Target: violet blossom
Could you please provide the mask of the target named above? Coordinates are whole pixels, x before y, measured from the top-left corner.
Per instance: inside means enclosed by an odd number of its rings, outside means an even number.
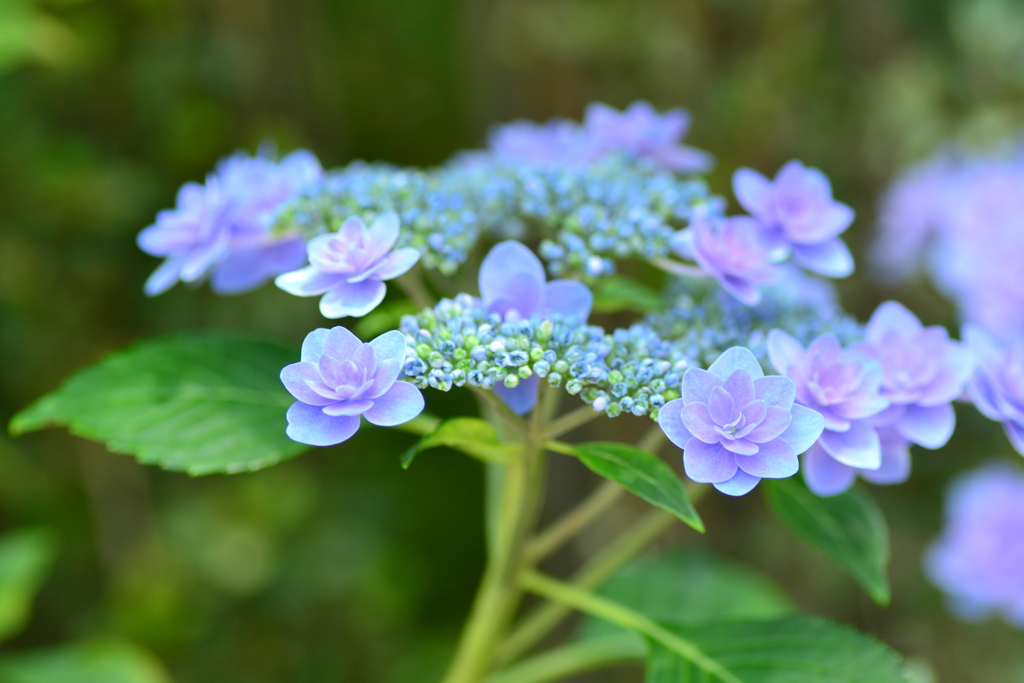
[[[755,487],[761,478],[785,478],[794,475],[799,469],[798,455],[807,450],[822,434],[825,422],[819,413],[795,403],[797,388],[792,379],[779,376],[766,376],[751,350],[741,347],[733,347],[722,354],[708,369],[690,368],[685,372],[682,382],[682,398],[670,401],[662,407],[658,418],[660,426],[671,441],[683,449],[683,463],[686,474],[694,481],[711,484],[727,495],[744,495]]]
[[[1007,436],[1018,453],[1024,455],[1024,337],[1019,337],[1006,345],[993,335],[975,324],[964,325],[963,338],[976,363],[976,368],[968,384],[968,393],[975,406],[988,418],[1002,423]]]
[[[337,232],[315,237],[306,245],[310,264],[305,268],[281,275],[275,281],[278,287],[296,296],[321,296],[320,311],[326,318],[336,318],[365,315],[378,306],[387,292],[384,281],[392,279],[408,271],[420,258],[420,252],[413,248],[403,248],[392,251],[399,236],[399,220],[395,212],[385,212],[376,218],[369,228],[356,216],[347,218]]]
[[[602,103],[592,103],[586,110],[583,124],[591,145],[599,152],[618,152],[645,159],[662,168],[681,173],[699,173],[708,171],[713,165],[713,157],[706,152],[680,143],[690,127],[691,119],[689,112],[681,108],[670,110],[660,114],[646,101],[636,101],[622,112]]]
[[[501,162],[546,167],[584,163],[595,158],[595,151],[584,131],[574,122],[564,119],[553,119],[541,124],[523,120],[502,125],[492,130],[489,137],[489,146],[493,155]]]
[[[367,343],[363,343],[347,329],[341,326],[330,329],[316,329],[308,334],[302,346],[301,362],[286,366],[281,373],[281,380],[290,393],[298,400],[287,411],[287,436],[298,442],[316,446],[331,446],[349,439],[359,428],[361,415],[374,425],[393,426],[407,422],[418,416],[424,408],[424,397],[414,385],[397,380],[406,358],[407,341],[400,331],[390,331]]]

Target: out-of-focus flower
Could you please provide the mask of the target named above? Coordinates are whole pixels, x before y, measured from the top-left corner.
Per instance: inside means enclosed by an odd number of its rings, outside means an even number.
[[[406,339],[400,331],[387,332],[368,343],[363,343],[347,329],[339,326],[331,329],[318,329],[308,334],[302,346],[301,362],[286,366],[281,373],[281,380],[290,393],[298,400],[287,411],[287,436],[298,442],[316,446],[331,446],[349,439],[359,428],[361,415],[377,426],[393,426],[410,421],[422,412],[425,404],[421,392],[410,383],[397,380],[406,358]]]
[[[593,297],[589,289],[581,283],[569,280],[547,281],[542,263],[530,249],[515,240],[498,243],[487,255],[481,265],[478,281],[481,298],[489,311],[501,315],[504,320],[519,320],[537,315],[554,314],[578,317],[581,323],[586,321],[592,307]],[[536,401],[538,380],[534,374],[511,386],[499,385],[494,387],[496,393],[518,414],[525,414],[532,409]]]
[[[590,145],[600,153],[618,152],[648,160],[662,168],[682,173],[700,173],[709,170],[713,164],[713,156],[701,150],[680,144],[690,126],[691,120],[689,112],[684,109],[674,109],[660,114],[646,101],[636,101],[622,112],[602,103],[594,103],[588,106],[584,119],[584,129],[589,138]]]
[[[784,272],[781,267],[772,263],[769,246],[763,238],[761,226],[754,219],[744,216],[737,216],[722,219],[708,216],[694,216],[691,227],[676,234],[672,241],[672,247],[678,254],[696,261],[704,271],[717,279],[723,287],[741,301],[750,305],[757,304],[762,298],[757,286],[775,283],[782,279]]]
[[[797,387],[791,379],[779,376],[766,376],[752,353],[744,347],[733,347],[727,351],[706,370],[694,367],[687,370],[682,379],[682,397],[666,403],[659,415],[659,424],[672,442],[683,449],[683,463],[686,474],[695,481],[712,484],[723,493],[736,496],[746,494],[763,478],[787,478],[799,470],[799,456],[819,438],[824,427],[823,417],[815,411],[794,403]]]
[[[846,245],[839,237],[854,220],[854,212],[850,207],[833,199],[830,181],[819,169],[805,167],[800,161],[792,160],[782,167],[773,180],[749,168],[738,169],[733,176],[734,192],[739,203],[765,227],[776,259],[783,259],[792,256],[797,263],[811,271],[831,277],[846,277],[854,271],[854,261]]]
[[[203,185],[188,182],[179,192],[175,209],[160,212],[155,223],[139,233],[138,244],[143,251],[166,259],[147,281],[144,291],[152,296],[162,293],[179,281],[195,282],[211,274],[211,287],[219,294],[240,293],[257,287],[274,276],[301,266],[305,259],[303,240],[295,235],[275,236],[269,231],[277,212],[303,189],[320,178],[322,171],[317,159],[308,151],[297,151],[278,162],[263,158],[237,154],[222,161]]]
[[[338,232],[315,237],[308,243],[307,248],[310,265],[305,268],[276,277],[276,286],[296,296],[322,296],[320,303],[321,314],[329,318],[366,315],[382,301],[386,292],[384,281],[397,277],[412,268],[420,257],[419,251],[411,247],[391,251],[399,237],[399,219],[392,211],[380,215],[368,228],[359,217],[350,217],[343,223]]]
[[[1013,625],[1024,629],[1024,539],[1024,472],[1003,464],[992,464],[956,480],[947,492],[944,530],[925,555],[925,570],[930,580],[948,596],[950,608],[958,616],[967,620],[977,620],[993,614],[1000,615]]]
[[[597,153],[586,134],[577,123],[564,119],[553,119],[540,124],[525,120],[515,121],[497,127],[490,132],[489,147],[496,158],[501,162],[546,167],[578,164],[592,160]]]
[[[978,325],[964,325],[963,338],[976,363],[976,368],[968,384],[969,396],[975,405],[986,417],[1002,423],[1008,437],[1016,450],[1024,456],[1024,337],[1020,337],[1005,345]]]
[[[890,406],[890,401],[881,395],[882,367],[876,360],[851,350],[843,350],[837,338],[831,334],[821,335],[806,348],[785,332],[775,329],[770,332],[767,345],[769,358],[775,369],[796,383],[796,402],[823,414],[824,428],[820,438],[804,459],[804,477],[812,491],[820,495],[836,495],[851,485],[855,475],[849,468],[860,470],[879,470],[883,465],[883,453],[878,432],[869,420]],[[847,467],[836,467],[830,460]]]

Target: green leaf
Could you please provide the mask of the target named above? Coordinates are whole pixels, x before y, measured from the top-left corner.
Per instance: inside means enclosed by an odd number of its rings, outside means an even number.
[[[696,626],[664,625],[668,630],[693,643],[706,655],[743,683],[907,683],[899,655],[880,641],[842,625],[807,616],[793,616],[781,620],[711,624]],[[658,641],[649,638],[650,650],[647,666],[646,683],[702,683],[720,680],[714,676],[709,677]]]
[[[14,416],[9,429],[16,434],[54,425],[67,426],[72,433],[105,443],[113,452],[134,454],[140,462],[196,475],[257,470],[295,456],[309,447],[291,440],[285,435],[287,409],[294,401],[278,379],[282,367],[299,359],[297,351],[269,342],[229,336],[201,335],[152,339],[114,353],[74,375],[60,388]]]
[[[799,537],[816,549],[837,562],[858,581],[875,602],[884,606],[890,601],[890,590],[886,570],[890,555],[889,532],[883,515],[873,500],[858,488],[834,497],[817,497],[797,478],[783,480],[769,480],[764,482],[766,499],[774,514]]]
[[[633,280],[622,276],[612,276],[599,280],[595,286],[593,310],[598,313],[613,313],[623,311],[630,311],[647,313],[661,310],[665,308],[665,299],[659,292]]]
[[[520,449],[519,445],[502,442],[491,424],[481,418],[459,417],[443,421],[431,432],[424,437],[401,456],[401,464],[404,469],[408,468],[417,454],[427,449],[445,446],[455,449],[485,462],[499,464],[505,462],[510,454]]]
[[[593,442],[579,445],[573,448],[577,456],[590,470],[621,485],[631,492],[650,503],[672,514],[702,534],[705,529],[682,484],[670,467],[656,456],[628,445],[610,442]]]
[[[56,543],[52,533],[44,529],[27,529],[0,536],[0,641],[19,632],[29,620],[34,598],[44,581],[56,554]]]
[[[0,680],[6,683],[170,683],[171,679],[157,660],[144,651],[123,641],[113,640],[95,640],[56,648],[3,657],[0,661]]]

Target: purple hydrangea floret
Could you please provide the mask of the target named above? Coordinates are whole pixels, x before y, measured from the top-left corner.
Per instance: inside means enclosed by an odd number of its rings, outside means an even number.
[[[967,324],[963,330],[963,338],[976,364],[975,370],[968,384],[968,393],[973,403],[986,417],[1002,423],[1007,436],[1018,453],[1024,455],[1024,337],[1019,337],[1006,345],[981,327],[973,324]]]
[[[308,334],[302,346],[300,362],[286,366],[281,373],[281,380],[287,389],[297,400],[287,411],[287,436],[298,442],[316,446],[333,446],[348,439],[359,429],[361,415],[374,425],[393,426],[407,422],[418,416],[424,408],[424,400],[420,390],[406,381],[397,381],[406,358],[407,342],[402,332],[390,331],[367,343],[363,343],[347,329],[339,326],[331,329],[316,329]]]
[[[721,355],[708,369],[689,368],[682,378],[682,397],[664,404],[659,414],[659,424],[669,439],[683,450],[683,463],[686,474],[694,481],[713,484],[720,491],[733,496],[744,495],[755,487],[761,478],[785,478],[794,475],[799,469],[798,455],[807,450],[822,434],[824,419],[817,412],[795,403],[796,385],[788,377],[766,376],[751,350],[734,346]]]
[[[740,204],[765,227],[772,244],[773,255],[780,260],[792,256],[797,263],[811,271],[831,277],[846,277],[854,271],[854,262],[849,250],[839,236],[854,220],[854,212],[850,207],[834,200],[829,179],[818,169],[805,167],[800,161],[794,160],[784,165],[773,180],[749,168],[741,168],[734,173],[733,182],[734,192]]]
[[[564,119],[553,119],[540,124],[529,121],[516,121],[494,128],[489,137],[489,146],[495,158],[501,162],[543,167],[580,164],[593,160],[595,151],[584,131],[574,122]]]
[[[769,359],[775,369],[796,383],[796,402],[820,413],[824,419],[824,431],[805,456],[803,468],[805,480],[812,491],[823,496],[835,495],[848,489],[858,473],[870,478],[869,472],[882,470],[891,477],[892,462],[883,467],[883,451],[880,436],[870,419],[890,407],[890,401],[881,395],[882,369],[877,360],[852,350],[844,350],[834,334],[824,334],[814,340],[806,350],[795,338],[776,328],[769,333],[767,344]]]
[[[930,580],[948,596],[950,609],[960,618],[973,621],[995,614],[1000,615],[1013,625],[1024,629],[1024,538],[1024,472],[1004,464],[992,464],[957,479],[947,492],[944,529],[925,555],[925,571]]]
[[[709,170],[713,164],[713,157],[706,152],[680,143],[690,127],[691,119],[689,112],[684,109],[674,109],[660,114],[646,101],[637,101],[621,112],[603,103],[593,103],[585,110],[584,127],[592,147],[599,152],[618,152],[645,159],[662,168],[681,173],[701,173]]]
[[[398,277],[413,267],[420,257],[420,252],[413,248],[403,248],[392,251],[399,237],[399,220],[395,212],[384,212],[368,228],[359,217],[349,217],[337,232],[315,237],[307,245],[310,266],[281,275],[276,280],[277,287],[297,296],[321,296],[320,311],[326,318],[356,317],[366,315],[380,304],[386,292],[384,281]]]
[[[265,158],[237,154],[222,161],[204,184],[188,183],[179,190],[175,209],[160,212],[155,223],[138,234],[138,245],[145,253],[166,258],[146,282],[145,291],[150,297],[162,293],[179,281],[196,282],[209,275],[212,289],[219,294],[234,294],[254,289],[273,277],[301,266],[305,261],[304,240],[295,236],[274,236],[270,229],[277,212],[303,190],[322,176],[322,169],[314,156],[308,151],[296,151],[278,162]]]
[[[577,317],[584,323],[592,309],[593,297],[589,289],[581,283],[570,280],[547,281],[542,263],[530,249],[517,241],[505,241],[493,247],[481,264],[478,281],[481,298],[490,311],[502,315],[505,320],[516,320],[554,313]],[[494,391],[518,414],[528,413],[535,404],[539,380],[533,374],[514,387],[496,386]]]

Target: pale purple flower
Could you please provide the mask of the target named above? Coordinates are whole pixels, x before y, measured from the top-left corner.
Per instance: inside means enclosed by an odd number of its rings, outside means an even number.
[[[994,614],[999,615],[1018,628],[1024,628],[1024,504],[1024,472],[1002,463],[995,463],[955,479],[946,496],[945,525],[940,536],[927,551],[924,563],[928,578],[947,595],[951,610],[962,619],[974,621]]]
[[[786,478],[794,475],[799,469],[798,455],[807,450],[821,435],[824,425],[823,417],[814,410],[795,404],[796,386],[791,379],[779,376],[766,376],[751,350],[734,346],[721,355],[708,369],[689,368],[683,376],[681,398],[666,403],[660,410],[659,423],[668,438],[683,450],[683,463],[686,474],[694,481],[713,484],[720,491],[735,496],[747,494],[763,478]]]
[[[151,296],[162,293],[179,281],[195,282],[209,275],[212,289],[219,294],[241,293],[257,287],[276,275],[297,268],[305,262],[304,240],[293,235],[275,236],[269,232],[277,212],[323,174],[315,156],[306,151],[297,151],[278,162],[265,158],[237,154],[222,161],[203,185],[188,182],[178,193],[176,208],[159,212],[155,223],[139,233],[138,244],[143,251],[166,259],[147,281],[144,291]]]
[[[692,220],[691,227],[674,235],[671,244],[674,251],[697,262],[704,271],[718,280],[723,287],[739,300],[749,305],[757,304],[761,297],[758,286],[772,284],[781,280],[785,273],[781,267],[772,263],[769,246],[763,238],[761,227],[755,220],[745,216],[722,218],[711,216],[697,216]]]
[[[869,419],[887,409],[891,402],[880,394],[883,376],[881,365],[874,359],[851,350],[843,350],[837,338],[831,334],[824,334],[813,341],[807,349],[787,333],[776,329],[769,332],[767,345],[769,358],[775,369],[796,383],[796,402],[823,414],[824,429],[816,445],[820,450],[811,448],[804,460],[804,477],[812,491],[820,495],[836,495],[850,486],[853,477],[847,468],[878,471],[883,465],[882,445],[878,432]],[[829,459],[847,467],[843,468],[833,467]]]
[[[302,269],[280,275],[275,282],[283,290],[297,296],[321,296],[320,311],[326,318],[336,318],[366,315],[380,304],[386,292],[384,281],[398,277],[413,267],[420,257],[419,251],[413,248],[403,248],[392,251],[399,236],[399,219],[394,212],[384,212],[368,228],[359,217],[349,217],[337,232],[315,237],[308,243],[307,249],[310,265]]]
[[[595,157],[595,151],[586,134],[578,124],[564,119],[554,119],[541,124],[523,120],[516,121],[494,128],[489,135],[489,146],[495,158],[503,162],[545,167],[571,165],[588,162]]]
[[[363,343],[347,329],[339,326],[331,329],[317,329],[308,334],[302,346],[300,362],[286,366],[281,373],[281,380],[290,393],[298,400],[287,411],[287,436],[298,442],[316,446],[331,446],[349,439],[359,428],[361,415],[374,425],[393,426],[407,422],[418,416],[424,408],[424,400],[420,391],[410,383],[397,380],[406,358],[407,341],[401,332],[391,330],[368,343]]]
[[[494,246],[482,262],[478,277],[481,298],[490,311],[501,314],[506,320],[526,319],[538,315],[558,314],[578,317],[582,323],[588,318],[594,297],[583,283],[570,280],[547,281],[542,263],[530,249],[517,241],[505,241]],[[536,375],[532,375],[513,388],[498,385],[493,389],[517,414],[526,414],[535,405],[539,381]]]
[[[831,277],[846,277],[854,271],[854,261],[846,245],[839,237],[854,220],[854,212],[850,207],[833,199],[830,181],[819,169],[805,167],[800,161],[793,160],[783,166],[773,180],[749,168],[741,168],[733,174],[734,194],[741,205],[765,227],[771,241],[774,257],[784,259],[791,255],[796,262],[811,271]]]
[[[975,406],[988,418],[1002,423],[1008,437],[1016,450],[1024,456],[1024,337],[1019,337],[1009,344],[1005,344],[979,326],[968,324],[963,328],[963,338],[976,364],[975,370],[968,384],[968,393]]]
[[[713,165],[713,157],[706,152],[680,143],[690,127],[691,120],[689,112],[682,108],[670,110],[661,115],[646,101],[636,101],[622,112],[602,103],[594,103],[588,106],[584,119],[584,127],[591,145],[600,152],[619,152],[647,160],[662,168],[682,173],[698,173],[708,171]]]

